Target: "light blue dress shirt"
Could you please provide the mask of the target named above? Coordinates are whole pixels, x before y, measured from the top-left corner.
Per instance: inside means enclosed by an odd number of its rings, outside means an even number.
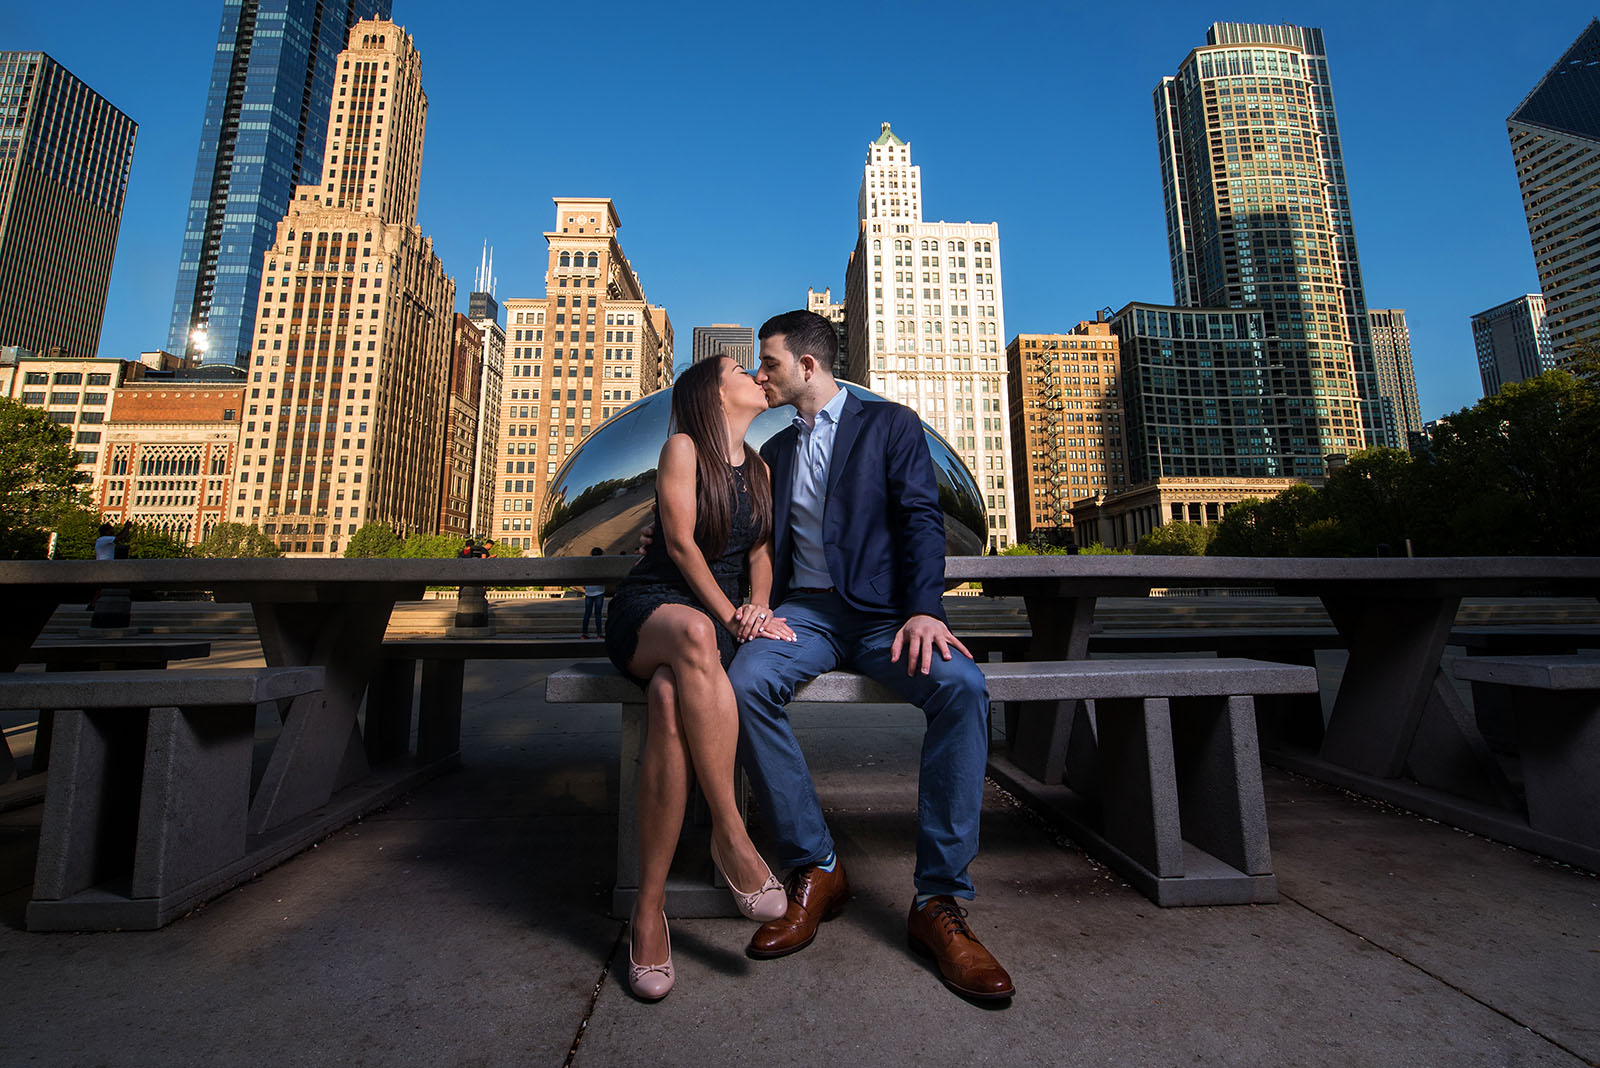
[[[836,585],[829,572],[823,544],[823,524],[829,471],[838,422],[846,400],[846,392],[842,387],[819,412],[812,426],[797,414],[793,419],[798,435],[796,458],[792,490],[790,523],[793,540],[793,568],[792,587],[830,587]]]

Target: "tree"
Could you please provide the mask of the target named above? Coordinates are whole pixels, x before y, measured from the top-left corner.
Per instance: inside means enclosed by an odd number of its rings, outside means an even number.
[[[1600,551],[1600,357],[1583,353],[1569,364],[1526,381],[1508,384],[1498,393],[1443,420],[1424,465],[1445,548],[1429,550],[1471,554],[1594,554]]]
[[[189,547],[186,543],[155,527],[144,524],[135,524],[130,532],[128,544],[128,557],[134,559],[160,559],[185,558],[191,555]]]
[[[1136,545],[1134,552],[1143,555],[1195,556],[1205,555],[1207,547],[1213,538],[1215,528],[1182,520],[1164,524],[1144,535]]]
[[[344,553],[345,558],[393,558],[400,556],[400,540],[389,523],[373,522],[364,525],[353,534],[346,546]]]
[[[1296,484],[1271,499],[1247,498],[1227,509],[1206,551],[1207,556],[1291,556],[1298,554],[1301,540],[1307,528],[1319,520],[1326,519],[1325,506],[1317,490],[1306,484]]]
[[[99,515],[84,508],[75,506],[59,510],[53,518],[53,528],[56,534],[56,542],[53,555],[57,559],[94,559],[94,547],[102,521]]]
[[[209,558],[250,558],[277,557],[281,554],[277,544],[255,525],[235,523],[220,523],[194,548],[194,555]]]
[[[523,551],[520,547],[512,545],[506,540],[496,541],[490,553],[491,558],[519,558],[523,555]]]
[[[399,542],[397,555],[402,558],[415,559],[450,558],[456,557],[463,544],[464,539],[455,535],[417,533],[410,536]]]
[[[43,558],[47,543],[46,529],[51,526],[55,517],[78,503],[86,476],[78,471],[69,428],[52,421],[44,411],[0,397],[0,475],[0,558]]]
[[[1372,556],[1384,545],[1395,555],[1403,555],[1406,541],[1411,539],[1420,550],[1431,540],[1435,524],[1426,503],[1428,493],[1423,474],[1408,452],[1377,447],[1350,455],[1344,467],[1332,471],[1320,494],[1329,522],[1312,522],[1303,533],[1298,555],[1335,555]]]

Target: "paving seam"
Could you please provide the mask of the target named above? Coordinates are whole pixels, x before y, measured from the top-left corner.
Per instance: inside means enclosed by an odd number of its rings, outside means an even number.
[[[1341,922],[1283,891],[1280,884],[1279,895],[1282,901],[1293,904],[1333,926],[1373,946],[1438,983],[1496,1014],[1513,1024],[1535,1035],[1585,1065],[1595,1066],[1600,1063],[1589,1059],[1550,1036],[1543,1033],[1506,1011],[1486,1001],[1440,975],[1433,972],[1386,945],[1361,933],[1350,926]]]
[[[602,964],[602,968],[583,1016],[579,1023],[562,1068],[571,1068],[585,1034],[588,1025],[593,1016],[600,995],[604,987],[612,961],[616,959],[617,954],[628,931],[628,926],[624,923],[620,927],[617,937],[609,954]]]

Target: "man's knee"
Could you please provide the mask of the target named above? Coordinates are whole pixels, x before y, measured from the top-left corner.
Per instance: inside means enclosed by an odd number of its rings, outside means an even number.
[[[974,714],[987,715],[989,701],[985,677],[975,663],[958,654],[951,660],[942,664],[937,674],[935,687],[929,704],[937,704],[939,711],[950,711],[959,714]]]

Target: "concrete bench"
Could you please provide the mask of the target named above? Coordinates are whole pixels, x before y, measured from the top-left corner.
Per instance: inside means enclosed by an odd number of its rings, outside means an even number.
[[[1600,629],[1584,626],[1531,627],[1526,626],[1479,626],[1453,628],[1448,644],[1466,649],[1467,657],[1539,655],[1569,655],[1582,650],[1600,649]],[[1491,749],[1504,755],[1515,755],[1516,749],[1512,712],[1507,691],[1502,687],[1473,680],[1471,687],[1474,718],[1481,734]]]
[[[1509,689],[1511,720],[1521,764],[1528,823],[1533,832],[1555,839],[1559,846],[1538,850],[1594,871],[1600,871],[1600,655],[1473,657],[1456,660],[1453,670],[1458,678]]]
[[[111,640],[87,642],[56,642],[37,644],[21,657],[20,664],[43,664],[46,671],[159,669],[176,660],[202,659],[210,655],[210,643],[203,641],[148,641]],[[36,773],[44,770],[48,764],[52,717],[52,709],[41,709],[36,729],[30,771]],[[9,781],[17,774],[15,762],[8,745],[0,744],[0,784]],[[27,795],[36,801],[38,793]],[[0,802],[0,807],[8,807],[5,802]]]
[[[321,692],[325,670],[313,667],[0,674],[0,709],[56,708],[54,767],[48,776],[35,881],[25,920],[30,930],[152,929],[247,878],[284,852],[281,842],[253,841],[247,832],[257,705]]]
[[[1221,659],[980,663],[993,701],[1095,701],[1095,709],[1073,732],[1066,784],[1039,783],[1018,770],[1004,756],[990,755],[990,773],[1002,784],[1047,809],[1085,848],[1123,873],[1142,892],[1163,906],[1276,901],[1255,732],[1255,695],[1314,692],[1318,686],[1315,671],[1307,667],[1225,658]],[[546,698],[553,703],[621,703],[622,729],[617,885],[613,897],[613,912],[626,915],[636,891],[635,779],[646,726],[644,693],[606,664],[579,664],[548,676]],[[896,694],[861,675],[836,670],[798,689],[794,703],[900,703]],[[727,915],[728,895],[712,886],[673,883],[668,887],[675,915]]]
[[[467,638],[410,638],[385,640],[381,646],[378,667],[368,689],[364,738],[369,761],[378,765],[408,752],[414,702],[417,706],[417,757],[425,763],[459,754],[465,661],[485,659],[569,659],[606,656],[602,641],[524,636]],[[418,662],[422,666],[420,700],[416,692]]]

